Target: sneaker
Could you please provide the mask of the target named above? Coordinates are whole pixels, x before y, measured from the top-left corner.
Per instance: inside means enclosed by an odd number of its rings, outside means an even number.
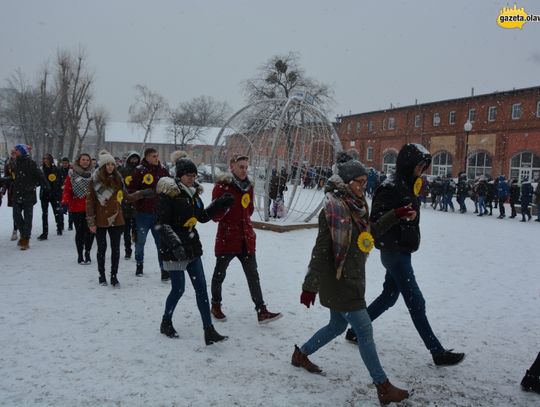
[[[276,320],[284,316],[280,313],[275,313],[269,312],[266,307],[267,306],[263,306],[257,311],[257,315],[258,323],[261,324],[265,324]]]
[[[212,315],[216,320],[221,322],[225,322],[227,319],[224,313],[222,312],[220,304],[216,304],[212,303],[211,312]]]
[[[111,279],[110,281],[112,286],[115,287],[119,286],[119,282],[117,278],[117,275],[115,274],[111,274]]]
[[[169,272],[165,270],[161,270],[161,281],[164,282],[168,282],[170,279]]]
[[[99,277],[99,284],[102,286],[107,286],[107,283],[106,278],[104,274],[101,274]]]
[[[318,366],[310,361],[307,355],[303,354],[299,348],[295,344],[293,354],[291,360],[291,364],[296,367],[301,367],[311,373],[322,373],[322,369]]]
[[[43,233],[41,235],[37,237],[37,240],[42,241],[47,240],[48,237],[47,234]]]
[[[351,343],[356,345],[358,342],[358,340],[356,334],[352,328],[349,328],[346,333],[345,338],[347,341]]]
[[[137,263],[136,268],[136,276],[142,276],[143,274],[143,264],[141,263]]]
[[[521,382],[521,386],[524,391],[532,391],[540,394],[540,376],[531,374],[529,370],[527,370],[526,373]]]
[[[223,336],[218,333],[213,326],[214,325],[210,325],[209,327],[204,328],[204,332],[205,342],[206,345],[210,345],[225,340],[229,338],[227,336]]]
[[[169,337],[170,338],[178,338],[179,336],[177,332],[174,328],[171,320],[167,320],[163,319],[161,323],[160,329],[160,333],[165,335]]]
[[[446,366],[455,365],[459,363],[464,359],[465,355],[464,353],[455,353],[450,350],[446,350],[441,353],[437,355],[433,355],[433,359],[434,363],[438,366]]]
[[[13,241],[18,240],[18,234],[16,230],[15,229],[12,233],[10,240]]]

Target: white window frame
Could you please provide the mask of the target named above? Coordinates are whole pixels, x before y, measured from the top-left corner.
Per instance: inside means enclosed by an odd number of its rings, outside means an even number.
[[[368,123],[368,131],[371,132],[373,131],[373,120],[369,120]]]
[[[397,154],[395,151],[391,150],[392,151],[388,151],[383,155],[382,166],[383,172],[386,174],[390,174],[395,172],[396,163],[397,159]],[[385,163],[385,159],[390,155],[391,155],[395,156],[395,160],[394,163]]]
[[[366,161],[373,161],[373,147],[367,147],[366,152]]]
[[[359,134],[361,129],[361,123],[362,122],[358,121],[356,123],[356,134]]]
[[[389,117],[388,122],[388,130],[394,130],[395,128],[395,118],[393,117]]]
[[[414,127],[417,128],[421,127],[421,116],[420,114],[416,114],[414,120]]]
[[[488,109],[488,122],[495,122],[496,120],[497,111],[497,107],[495,106],[490,106]],[[493,117],[492,116],[492,112],[494,112]]]
[[[350,147],[355,147],[355,141],[351,140],[350,143]]]
[[[351,122],[347,123],[347,134],[350,134],[352,129],[351,123],[349,123]]]
[[[474,108],[470,108],[468,111],[468,119],[472,124],[475,120],[476,114],[476,109]]]
[[[538,102],[537,100],[536,116],[538,118],[540,118],[540,99]]]
[[[516,103],[512,105],[512,120],[517,120],[521,118],[522,114],[521,103]]]
[[[440,151],[434,155],[432,159],[432,163],[431,167],[432,175],[439,176],[445,176],[452,173],[453,159],[452,155],[447,151]]]
[[[449,124],[451,125],[455,125],[456,121],[456,111],[450,111],[449,114]]]
[[[440,114],[437,112],[433,114],[433,116],[432,123],[434,127],[438,127],[440,124]]]

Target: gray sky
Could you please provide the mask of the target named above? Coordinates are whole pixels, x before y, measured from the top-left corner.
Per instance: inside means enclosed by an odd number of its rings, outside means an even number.
[[[128,120],[127,111],[135,96],[134,85],[141,83],[164,95],[172,105],[203,94],[229,102],[235,111],[245,105],[245,98],[239,83],[255,74],[258,67],[272,55],[298,51],[307,75],[333,86],[336,102],[333,114],[348,114],[387,108],[391,103],[402,106],[410,104],[467,96],[474,85],[476,94],[540,85],[540,23],[527,23],[522,30],[504,30],[495,23],[499,10],[507,1],[481,0],[354,1],[284,0],[141,1],[137,0],[0,0],[0,78],[3,87],[7,77],[20,67],[32,80],[46,60],[52,62],[58,48],[76,49],[80,45],[86,49],[90,67],[95,73],[95,101],[107,108],[113,120]],[[540,14],[540,2],[522,0],[517,4],[531,14]]]

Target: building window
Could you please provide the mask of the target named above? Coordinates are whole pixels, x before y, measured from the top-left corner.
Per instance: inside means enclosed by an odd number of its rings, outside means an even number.
[[[471,123],[475,121],[475,118],[476,112],[474,108],[470,109],[469,108],[468,115],[468,119]]]
[[[488,120],[489,122],[493,122],[496,120],[497,108],[496,106],[490,106],[488,112]]]
[[[386,130],[387,121],[385,117],[382,121],[382,130]]]
[[[469,156],[468,160],[467,175],[469,179],[474,179],[482,175],[487,176],[491,176],[492,170],[492,158],[488,153],[484,152],[478,152]]]
[[[354,147],[355,145],[355,141],[350,141],[350,147]]]
[[[356,124],[356,134],[359,134],[361,129],[361,125],[360,121],[357,121]]]
[[[537,102],[536,117],[540,117],[540,101]]]
[[[510,167],[510,179],[516,179],[520,182],[526,179],[532,182],[540,182],[540,156],[537,155],[531,152],[524,152],[516,155],[512,157]]]
[[[347,123],[347,134],[350,134],[351,132],[351,123]]]
[[[395,119],[394,117],[390,117],[388,120],[388,129],[391,130],[395,129]]]
[[[421,117],[418,113],[417,115],[415,115],[414,121],[414,125],[417,129],[418,128],[421,126]]]
[[[369,120],[368,125],[368,131],[371,132],[373,131],[373,121],[371,120]]]
[[[433,126],[437,127],[438,125],[439,127],[440,121],[440,117],[439,113],[434,113],[433,116]]]
[[[439,176],[445,176],[452,173],[452,157],[450,153],[445,151],[438,153],[433,156],[432,165],[432,175]]]
[[[369,161],[373,161],[373,147],[367,147],[366,154],[366,160]]]
[[[454,125],[456,122],[456,113],[455,111],[451,111],[449,114],[449,123],[450,125]]]
[[[395,171],[396,162],[397,158],[397,154],[395,152],[391,151],[385,154],[383,158],[383,173],[388,174],[393,174]]]
[[[520,119],[521,117],[522,112],[521,107],[521,103],[517,103],[512,105],[512,119],[515,120]]]

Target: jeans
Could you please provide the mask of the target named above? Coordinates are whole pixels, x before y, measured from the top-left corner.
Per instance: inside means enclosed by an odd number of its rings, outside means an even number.
[[[503,217],[505,216],[505,209],[504,204],[506,200],[507,199],[502,198],[499,198],[498,203],[499,201],[499,206],[500,216]]]
[[[427,349],[434,355],[442,353],[444,349],[433,332],[426,315],[425,308],[425,301],[415,278],[411,262],[411,253],[381,251],[381,260],[383,265],[386,269],[386,274],[382,293],[371,303],[367,309],[372,321],[374,320],[396,303],[400,293],[401,293],[411,316],[413,322]]]
[[[201,258],[198,257],[187,265],[187,272],[190,278],[196,294],[196,300],[203,324],[204,329],[212,325],[210,311],[206,282]],[[163,320],[171,320],[176,306],[179,300],[182,296],[185,290],[185,275],[183,270],[169,271],[171,283],[171,290],[166,300],[165,309]]]
[[[157,249],[160,269],[163,269],[160,251],[160,237],[155,228],[157,217],[155,213],[148,213],[138,212],[135,216],[136,229],[137,233],[135,248],[135,259],[138,264],[144,264],[144,251],[145,243],[150,229]]]
[[[64,229],[63,214],[62,216],[59,200],[53,197],[49,198],[45,198],[41,199],[42,217],[42,231],[44,235],[48,235],[48,211],[49,203],[52,208],[56,223],[57,231],[60,231]]]
[[[126,217],[125,219],[125,223],[123,227],[123,233],[125,253],[127,254],[131,254],[132,252],[131,244],[132,240],[132,233],[135,232],[136,234],[136,225],[135,218],[133,217]]]
[[[83,250],[86,252],[90,252],[92,247],[94,238],[94,234],[90,232],[86,219],[86,212],[73,212],[72,217],[75,228],[75,239],[77,251],[79,256],[82,256]]]
[[[458,195],[457,194],[456,199],[460,207],[460,212],[465,213],[466,211],[466,206],[465,202],[466,196],[464,195]]]
[[[483,196],[478,196],[478,210],[480,215],[482,215],[487,212],[486,206],[485,203],[485,197]]]
[[[222,300],[222,285],[225,279],[228,266],[232,259],[236,256],[240,261],[247,280],[250,293],[253,301],[257,310],[263,307],[264,303],[257,266],[255,254],[245,254],[229,254],[216,256],[216,264],[211,283],[212,303],[216,304],[220,304]]]
[[[98,271],[101,276],[105,273],[105,258],[107,247],[106,235],[109,234],[111,250],[111,275],[116,275],[118,271],[120,252],[120,239],[123,226],[113,226],[105,228],[98,227],[96,230],[97,254]]]
[[[13,202],[13,212],[16,228],[19,230],[21,238],[26,239],[30,239],[32,227],[33,215],[33,203],[23,202],[24,203]]]
[[[349,312],[340,312],[330,309],[330,319],[329,323],[318,331],[300,348],[301,352],[307,355],[311,355],[319,349],[344,332],[348,324],[350,323],[357,336],[358,340],[358,345],[361,357],[375,384],[381,384],[387,379],[386,375],[380,363],[373,338],[373,332],[370,317],[365,309]]]

